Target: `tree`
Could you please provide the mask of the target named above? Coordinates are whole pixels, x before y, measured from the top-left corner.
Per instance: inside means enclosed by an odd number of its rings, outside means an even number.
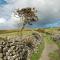
[[[18,15],[21,20],[23,20],[23,25],[21,29],[21,39],[22,37],[22,32],[26,24],[32,25],[32,22],[36,22],[38,19],[37,15],[36,14],[37,10],[36,12],[35,8],[26,7],[28,8],[16,9],[16,10],[15,14]],[[19,60],[27,60],[28,52],[29,54],[28,50],[29,48],[33,50],[34,46],[33,39],[34,38],[30,39],[32,37],[29,37],[27,42],[27,37],[25,41],[25,39],[21,41],[23,41],[23,44],[24,42],[22,53],[23,51],[22,58]],[[18,21],[17,27],[18,25],[18,29],[20,27],[20,23]]]
[[[38,12],[34,9],[36,8],[32,8],[28,7],[26,8],[18,9],[20,8],[16,9],[16,13],[21,19],[22,17],[23,22],[24,20],[23,25],[21,29],[21,33],[24,28],[26,24],[32,25],[32,22],[36,22],[38,19],[37,15],[36,17],[36,12]]]

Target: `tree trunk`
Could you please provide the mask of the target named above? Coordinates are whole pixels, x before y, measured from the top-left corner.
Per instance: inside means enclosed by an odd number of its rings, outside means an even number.
[[[21,38],[22,40],[23,33],[22,33],[24,28],[26,24],[23,24],[23,27],[21,29]]]

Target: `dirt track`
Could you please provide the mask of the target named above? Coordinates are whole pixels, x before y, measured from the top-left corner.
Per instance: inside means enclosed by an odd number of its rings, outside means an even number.
[[[47,43],[46,39],[44,39],[45,43],[45,47],[39,60],[50,60],[48,54],[49,56],[49,53],[53,52],[53,51],[58,49],[58,46],[54,43],[50,43],[52,44]]]

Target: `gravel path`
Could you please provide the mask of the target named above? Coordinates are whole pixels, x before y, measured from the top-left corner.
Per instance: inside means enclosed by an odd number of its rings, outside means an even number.
[[[45,47],[39,60],[50,60],[48,54],[49,56],[49,53],[53,52],[53,51],[58,49],[58,46],[54,43],[49,44],[49,43],[46,42],[46,38],[44,41],[45,41]]]

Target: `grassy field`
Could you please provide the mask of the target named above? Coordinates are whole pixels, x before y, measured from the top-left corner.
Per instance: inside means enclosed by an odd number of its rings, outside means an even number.
[[[54,51],[54,52],[49,54],[50,60],[60,60],[60,55],[58,51]]]
[[[44,33],[43,34],[45,37],[43,38],[47,40],[45,41],[49,44],[56,43],[60,49],[60,42],[56,41],[55,43],[51,37],[51,34],[55,34],[60,32],[60,28],[49,28],[47,29],[42,29],[34,30],[40,33]],[[38,47],[37,52],[34,52],[31,57],[31,60],[39,60],[39,59],[41,56],[42,52],[44,49],[44,40],[42,43],[38,45]],[[4,37],[5,36],[12,35],[10,36],[16,35],[21,32],[17,32],[17,30],[0,30],[0,36]],[[60,60],[60,54],[58,50],[55,51],[49,54],[50,60]],[[21,33],[24,35],[31,35],[32,31],[30,30],[25,30]],[[47,36],[45,36],[45,35],[46,35]]]

